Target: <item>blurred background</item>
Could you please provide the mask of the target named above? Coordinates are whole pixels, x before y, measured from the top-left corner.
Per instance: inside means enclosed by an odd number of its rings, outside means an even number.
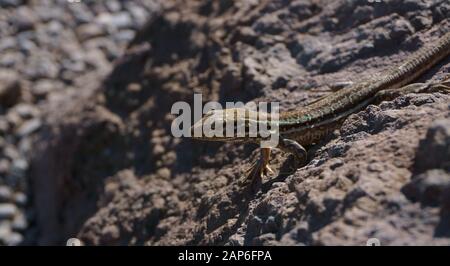
[[[26,208],[30,204],[28,181],[29,158],[34,151],[32,147],[32,138],[41,128],[43,122],[41,109],[54,99],[70,91],[79,91],[84,89],[97,87],[111,70],[113,62],[122,55],[126,46],[134,37],[136,32],[158,8],[158,3],[153,1],[85,0],[81,1],[59,0],[0,0],[0,244],[5,245],[31,244],[36,242],[32,223],[35,213],[33,208]]]

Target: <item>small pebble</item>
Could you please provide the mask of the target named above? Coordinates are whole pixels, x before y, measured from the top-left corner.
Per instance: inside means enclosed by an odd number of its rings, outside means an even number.
[[[0,202],[5,202],[10,201],[12,197],[12,193],[9,187],[5,186],[0,186]]]
[[[10,171],[10,165],[11,165],[9,160],[5,159],[0,159],[0,174],[5,175]]]
[[[19,233],[15,232],[11,232],[4,240],[5,244],[8,246],[16,246],[20,244],[23,240],[23,236]]]
[[[13,197],[15,203],[19,206],[25,206],[27,202],[27,197],[25,193],[21,192],[16,192]]]
[[[5,219],[9,219],[13,218],[17,211],[17,207],[15,205],[8,203],[0,203],[0,220]]]
[[[18,231],[22,231],[26,230],[26,229],[28,225],[26,218],[22,213],[20,213],[16,215],[12,221],[12,222],[11,226],[13,230]]]
[[[41,127],[42,123],[40,119],[38,118],[34,118],[36,119],[32,119],[25,122],[19,127],[17,131],[17,135],[22,138],[23,137],[27,136],[36,131]]]
[[[13,161],[11,169],[11,177],[21,178],[25,177],[25,174],[28,168],[28,162],[24,159],[20,158]]]

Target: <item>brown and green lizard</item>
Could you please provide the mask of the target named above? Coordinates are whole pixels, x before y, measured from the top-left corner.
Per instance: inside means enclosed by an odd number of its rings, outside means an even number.
[[[442,91],[450,91],[450,79],[434,83],[410,83],[450,54],[450,33],[446,33],[431,47],[423,48],[404,63],[378,76],[345,87],[297,110],[280,113],[277,119],[273,119],[269,113],[254,119],[250,110],[243,111],[236,108],[212,111],[205,114],[201,120],[194,124],[191,130],[201,127],[206,120],[221,124],[242,122],[247,129],[250,123],[267,124],[267,128],[273,125],[277,126],[279,139],[277,148],[290,153],[300,162],[306,162],[307,152],[305,148],[316,143],[340,126],[347,116],[363,109],[370,104],[380,102],[381,100],[392,99],[400,95],[411,93]],[[266,175],[273,172],[269,166],[270,148],[261,148],[260,160],[256,161],[248,172],[248,178],[252,180]],[[240,141],[261,143],[262,137],[251,137],[246,134],[239,136],[235,135],[226,137],[205,136],[193,137],[197,139],[212,141]]]

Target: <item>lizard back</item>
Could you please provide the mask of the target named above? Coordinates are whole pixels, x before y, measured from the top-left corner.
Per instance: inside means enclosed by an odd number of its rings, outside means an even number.
[[[441,60],[450,54],[450,32],[439,38],[436,45],[429,47],[423,47],[408,60],[404,63],[385,72],[379,76],[370,78],[366,80],[342,89],[298,110],[281,113],[279,124],[283,131],[295,130],[298,128],[302,128],[319,123],[323,124],[323,121],[335,117],[342,116],[342,114],[354,109],[375,95],[378,91],[386,89],[393,89],[401,87],[416,79],[425,72]]]

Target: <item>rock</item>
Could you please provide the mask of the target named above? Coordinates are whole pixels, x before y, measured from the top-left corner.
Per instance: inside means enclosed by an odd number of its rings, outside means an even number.
[[[412,181],[404,186],[402,189],[403,193],[412,201],[417,201],[421,203],[425,206],[439,206],[443,200],[444,193],[450,189],[450,173],[439,169],[440,170],[429,170],[417,176],[413,177]]]
[[[100,27],[100,25],[90,23],[86,23],[78,27],[76,31],[79,38],[83,42],[89,39],[101,36],[105,34],[105,33],[102,27]]]
[[[24,74],[29,78],[33,80],[45,78],[55,79],[58,75],[59,71],[59,67],[49,56],[41,55],[32,55],[27,61],[26,66],[24,70]]]
[[[432,24],[432,19],[428,17],[424,16],[418,16],[414,15],[411,19],[411,22],[414,27],[416,30],[420,30],[424,29],[428,27]]]
[[[40,119],[39,118],[35,118],[24,122],[17,130],[16,132],[19,137],[24,137],[29,135],[37,130],[41,127],[42,123]]]
[[[7,202],[11,200],[12,198],[12,193],[9,187],[2,185],[0,185],[0,203],[3,202]]]
[[[22,53],[16,52],[5,52],[0,55],[0,66],[6,68],[17,69],[21,67],[24,61],[24,57],[25,58]]]
[[[1,118],[0,121],[0,134],[3,135],[7,132],[8,132],[9,128],[9,124],[8,123],[5,119]],[[5,143],[4,142],[4,139],[2,137],[1,144]],[[1,146],[3,146],[2,144]]]
[[[27,195],[25,193],[21,192],[16,192],[13,197],[14,202],[19,206],[24,207],[26,207],[25,206],[27,202]]]
[[[22,232],[27,229],[28,225],[28,223],[26,217],[22,213],[18,213],[13,219],[11,223],[11,227],[14,231],[18,231]]]
[[[7,158],[11,160],[15,160],[19,158],[20,156],[20,155],[17,150],[14,146],[9,145],[5,148],[4,149],[4,156]]]
[[[17,45],[16,39],[12,37],[5,37],[0,40],[0,52],[2,52],[2,53],[12,49]]]
[[[20,234],[16,232],[13,232],[8,235],[8,236],[3,238],[3,242],[8,246],[16,246],[20,244],[23,240],[23,236]]]
[[[38,81],[37,81],[31,89],[33,94],[38,97],[40,98],[45,97],[48,93],[60,90],[64,88],[65,86],[62,82],[53,80],[46,79],[42,79]]]
[[[86,66],[83,60],[84,60],[84,55],[80,52],[74,52],[69,55],[71,56],[61,61],[63,70],[67,70],[72,72],[81,73],[85,71],[86,70]]]
[[[122,30],[120,31],[114,35],[114,39],[118,42],[127,43],[131,41],[134,37],[135,36],[135,32],[132,30]]]
[[[14,111],[22,118],[25,119],[29,119],[35,117],[39,114],[39,110],[34,106],[29,104],[28,104],[23,103],[19,104],[14,107]]]
[[[105,4],[107,8],[111,13],[115,13],[121,10],[121,3],[115,0],[111,0],[106,2],[105,3]]]
[[[113,244],[116,243],[119,238],[120,234],[120,231],[118,227],[114,225],[113,225],[105,227],[102,231],[102,235],[104,235],[105,241],[107,243]]]
[[[279,225],[278,225],[276,220],[274,216],[269,216],[266,220],[263,228],[263,232],[267,232],[265,233],[272,232],[277,232],[279,229]]]
[[[35,6],[34,10],[37,15],[42,22],[60,21],[64,21],[67,17],[62,7],[56,5],[52,5],[50,9],[48,5],[39,5]]]
[[[129,13],[125,12],[114,13],[116,14],[106,13],[101,13],[97,18],[99,23],[105,26],[120,29],[128,28],[132,26],[132,19]]]
[[[47,43],[52,40],[52,39],[60,36],[60,32],[64,30],[64,26],[61,22],[56,20],[52,20],[45,26],[47,26],[45,29],[47,36],[46,35],[36,36],[41,39],[40,40],[39,42],[42,43]],[[51,39],[47,38],[49,37],[54,37]]]
[[[20,99],[21,95],[21,86],[16,73],[17,72],[0,70],[0,105],[6,107],[10,107],[18,103]]]
[[[101,72],[104,71],[106,72],[109,68],[109,64],[105,56],[100,50],[96,49],[95,50],[91,50],[86,53],[85,58],[85,63],[86,63],[88,67],[93,67],[97,69]]]
[[[87,23],[92,24],[94,17],[92,13],[92,10],[90,9],[85,5],[78,3],[70,6],[70,12],[71,10],[73,16],[75,19],[76,24],[80,24]]]
[[[164,179],[168,180],[169,179],[171,175],[171,170],[166,167],[158,169],[157,174],[159,176]]]
[[[0,158],[0,174],[5,175],[8,173],[9,173],[10,169],[10,161],[6,159],[2,158],[1,160]]]
[[[260,33],[264,32],[265,33],[274,35],[278,34],[283,31],[283,27],[284,25],[280,19],[279,18],[279,17],[272,14],[267,14],[260,17],[255,24],[253,30],[254,28],[255,32]]]
[[[264,245],[268,246],[273,245],[276,243],[276,235],[272,233],[265,233],[267,234],[263,234],[253,239],[252,245],[254,245],[259,246]]]
[[[7,221],[0,221],[0,244],[4,244],[5,240],[6,239],[7,239],[12,232],[11,229],[10,223]]]
[[[34,26],[37,22],[37,18],[33,11],[28,7],[26,6],[22,6],[16,10],[16,13],[12,22],[15,27],[16,27],[18,32],[26,31],[35,29],[34,28]]]
[[[330,44],[322,42],[315,38],[308,36],[302,36],[297,38],[294,43],[291,44],[291,50],[296,57],[296,59],[299,64],[312,69],[313,65],[310,62],[313,58],[319,54],[331,50]]]
[[[241,235],[235,234],[231,236],[228,241],[229,241],[228,245],[233,246],[243,246],[244,244],[244,237]]]
[[[29,55],[33,53],[37,48],[37,46],[34,42],[30,40],[25,39],[20,41],[18,46],[23,54]]]
[[[27,161],[24,159],[17,159],[12,162],[11,173],[13,175],[18,178],[22,178],[24,177],[29,165]]]
[[[434,122],[430,127],[427,132],[425,139],[420,141],[418,150],[417,155],[415,161],[415,171],[419,173],[427,170],[428,169],[440,168],[450,172],[450,119],[441,119]]]
[[[19,6],[23,4],[23,0],[0,0],[0,7],[15,7]]]
[[[9,127],[12,128],[18,127],[22,124],[23,120],[19,114],[13,110],[9,112],[8,113],[6,117],[7,122],[9,123]]]
[[[134,4],[133,2],[127,2],[126,4],[126,8],[130,13],[133,18],[134,22],[134,23],[136,26],[137,27],[144,25],[148,17],[148,13],[144,8]]]
[[[14,204],[8,203],[0,203],[0,220],[7,219],[12,219],[17,212],[18,211],[16,206]]]
[[[33,143],[31,139],[32,138],[21,138],[17,144],[19,152],[22,154],[30,154],[30,151],[31,153],[33,147]]]
[[[105,55],[108,59],[108,60],[112,61],[117,58],[120,54],[120,50],[116,44],[109,39],[104,37],[101,37],[97,38],[91,39],[85,42],[85,45],[87,49],[101,49]]]

